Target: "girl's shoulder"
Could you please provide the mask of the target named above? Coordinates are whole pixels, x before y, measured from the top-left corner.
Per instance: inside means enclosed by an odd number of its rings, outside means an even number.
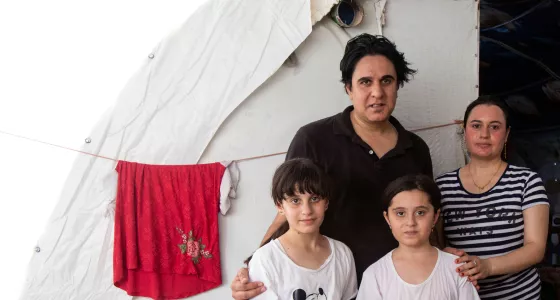
[[[338,240],[325,236],[325,237],[329,242],[330,246],[337,250],[350,251],[349,247],[344,243]]]
[[[252,262],[269,262],[273,260],[277,260],[283,253],[281,249],[277,246],[278,241],[276,240],[271,240],[270,242],[262,246],[255,251],[252,256],[251,261]]]
[[[364,272],[364,277],[366,273],[370,276],[376,277],[385,277],[389,274],[393,273],[394,268],[393,265],[392,256],[393,250],[388,253],[379,259],[367,268]]]
[[[461,277],[456,270],[462,264],[458,264],[454,261],[459,257],[455,255],[445,252],[439,249],[438,249],[439,260],[437,270],[443,278],[449,279],[456,283],[460,283],[463,281],[467,280],[467,277]]]
[[[440,262],[444,264],[448,264],[452,266],[453,268],[453,263],[454,265],[456,259],[460,257],[457,256],[449,253],[436,248],[438,250],[438,254],[440,258]]]
[[[329,243],[331,247],[331,251],[335,253],[337,257],[349,257],[353,259],[353,255],[352,252],[348,246],[342,242],[331,238],[326,236],[325,236],[329,242]]]

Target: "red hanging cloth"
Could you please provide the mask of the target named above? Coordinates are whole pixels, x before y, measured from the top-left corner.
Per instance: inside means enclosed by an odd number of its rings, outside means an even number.
[[[116,203],[113,265],[114,271],[114,284],[132,296],[142,296],[157,299],[180,299],[204,292],[222,284],[219,247],[218,216],[221,181],[226,167],[219,163],[180,166],[139,164],[131,162],[119,161],[116,168],[119,175]]]

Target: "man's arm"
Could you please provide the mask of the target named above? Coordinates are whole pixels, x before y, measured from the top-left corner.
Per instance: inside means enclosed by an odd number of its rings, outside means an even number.
[[[286,220],[285,216],[278,213],[277,214],[271,225],[269,227],[265,234],[263,239],[261,242],[261,246],[263,246],[267,240],[269,240],[274,233],[286,222]]]

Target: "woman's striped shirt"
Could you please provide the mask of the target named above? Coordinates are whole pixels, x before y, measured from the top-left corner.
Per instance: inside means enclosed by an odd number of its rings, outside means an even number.
[[[541,179],[536,173],[526,168],[508,165],[504,173],[494,187],[482,194],[474,194],[465,190],[459,178],[459,170],[442,175],[436,181],[442,193],[442,213],[445,236],[450,246],[466,251],[470,255],[474,255],[484,258],[505,255],[523,246],[524,240],[524,226],[523,211],[536,205],[549,205],[546,193]],[[535,268],[531,267],[518,273],[498,276],[492,276],[479,281],[481,299],[487,300],[494,299],[540,299],[540,279]]]

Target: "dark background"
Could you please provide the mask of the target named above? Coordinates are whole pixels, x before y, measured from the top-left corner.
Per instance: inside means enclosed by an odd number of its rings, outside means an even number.
[[[543,286],[542,299],[560,299],[560,210],[560,0],[493,0],[480,2],[480,95],[497,95],[508,105],[511,121],[511,132],[507,147],[507,159],[509,163],[530,168],[539,173],[545,184],[551,204],[551,222],[546,257],[539,267]]]

